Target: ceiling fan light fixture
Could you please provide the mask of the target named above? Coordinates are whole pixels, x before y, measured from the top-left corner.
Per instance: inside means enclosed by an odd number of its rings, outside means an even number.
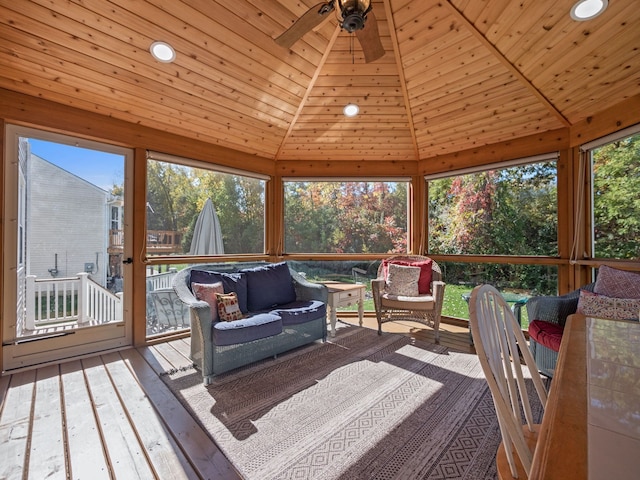
[[[359,112],[359,107],[357,104],[349,103],[343,108],[343,112],[344,116],[349,117],[355,117]]]
[[[150,49],[151,54],[157,61],[165,63],[170,63],[174,61],[176,57],[175,50],[168,43],[160,41],[156,41],[151,44]]]
[[[341,28],[350,33],[364,28],[367,13],[372,9],[371,0],[336,0],[338,7],[336,11],[339,19]]]
[[[586,21],[595,18],[604,12],[608,5],[608,0],[578,0],[571,9],[570,15],[573,20],[580,21]]]

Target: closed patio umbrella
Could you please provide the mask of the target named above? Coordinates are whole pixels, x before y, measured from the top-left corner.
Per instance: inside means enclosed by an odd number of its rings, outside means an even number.
[[[196,221],[189,253],[191,255],[205,255],[224,254],[224,249],[222,235],[219,220],[211,200],[208,197]]]

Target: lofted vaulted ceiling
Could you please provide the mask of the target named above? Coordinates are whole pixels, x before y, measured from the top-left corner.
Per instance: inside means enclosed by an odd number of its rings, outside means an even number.
[[[609,0],[609,9],[592,21],[575,23],[568,14],[574,0],[374,0],[373,7],[386,54],[376,62],[365,63],[360,45],[353,35],[340,30],[334,14],[288,49],[278,46],[273,40],[319,0],[0,0],[0,87],[274,160],[417,160],[566,127],[640,93],[640,10],[636,0]],[[149,54],[149,45],[157,39],[171,43],[178,54],[174,64],[157,63]],[[342,115],[343,106],[351,101],[360,104],[360,114],[351,120]]]

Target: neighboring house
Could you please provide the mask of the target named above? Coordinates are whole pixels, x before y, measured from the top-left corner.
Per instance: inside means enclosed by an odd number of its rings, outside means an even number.
[[[109,258],[108,253],[109,231],[113,224],[113,216],[122,217],[112,212],[112,202],[119,211],[122,204],[108,192],[74,175],[38,156],[31,154],[27,163],[26,186],[29,193],[26,208],[27,275],[34,275],[40,278],[57,278],[74,276],[81,272],[86,272],[94,282],[106,288],[109,275]]]

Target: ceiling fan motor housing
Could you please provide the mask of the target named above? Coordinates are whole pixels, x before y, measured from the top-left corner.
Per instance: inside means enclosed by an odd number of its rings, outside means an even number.
[[[345,30],[350,33],[364,28],[367,13],[371,10],[371,2],[368,0],[338,0],[338,5],[342,23],[341,22],[341,27]]]

